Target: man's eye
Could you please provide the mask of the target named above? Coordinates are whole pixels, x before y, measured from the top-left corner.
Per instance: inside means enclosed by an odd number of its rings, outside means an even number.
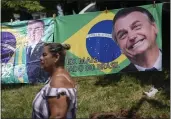
[[[126,36],[126,32],[123,33],[122,32],[119,36],[120,41],[121,40],[125,38]]]
[[[36,28],[34,29],[36,30],[42,30],[44,28],[38,27]]]
[[[133,29],[137,30],[141,29],[141,25],[137,25],[133,26]]]

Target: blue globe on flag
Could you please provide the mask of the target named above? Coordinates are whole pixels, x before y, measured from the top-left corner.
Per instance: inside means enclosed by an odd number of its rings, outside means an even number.
[[[99,62],[106,63],[110,62],[116,59],[121,55],[121,51],[119,47],[112,38],[112,20],[106,20],[99,22],[92,27],[89,32],[86,39],[86,47],[88,52],[91,57],[97,59]]]

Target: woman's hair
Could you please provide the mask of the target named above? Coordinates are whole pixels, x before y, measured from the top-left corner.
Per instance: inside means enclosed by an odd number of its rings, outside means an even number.
[[[49,52],[53,53],[51,54],[55,56],[57,52],[58,54],[59,52],[60,58],[60,60],[63,61],[65,60],[65,56],[66,52],[65,51],[70,49],[71,48],[69,44],[65,44],[55,43],[45,43],[44,46],[48,46],[49,50]]]

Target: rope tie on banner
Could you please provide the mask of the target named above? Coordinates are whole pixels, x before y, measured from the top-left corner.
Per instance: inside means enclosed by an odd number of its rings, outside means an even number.
[[[54,18],[56,18],[56,14],[54,12],[53,17]]]
[[[156,5],[155,0],[153,2],[153,6],[155,9]]]
[[[107,15],[108,11],[107,6],[105,12]]]

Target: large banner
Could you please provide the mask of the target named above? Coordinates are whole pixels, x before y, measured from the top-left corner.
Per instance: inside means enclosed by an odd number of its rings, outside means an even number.
[[[99,75],[115,73],[119,72],[140,71],[152,71],[156,70],[161,71],[162,69],[162,38],[161,33],[162,4],[156,4],[156,6],[150,5],[140,6],[140,8],[135,8],[119,9],[108,11],[89,13],[78,15],[59,17],[56,18],[57,23],[55,31],[56,35],[55,36],[56,42],[67,43],[71,45],[71,50],[68,52],[66,60],[66,67],[72,76],[82,76]],[[116,20],[113,24],[113,20],[116,16]]]
[[[43,46],[43,42],[53,42],[54,28],[54,21],[51,17],[46,19],[38,20],[26,21],[16,22],[6,23],[2,23],[1,40],[1,71],[1,82],[4,83],[31,83],[44,82],[47,80],[48,74],[41,69],[40,66],[40,58],[42,51]]]
[[[44,71],[40,68],[40,57],[42,53],[43,42],[52,42],[67,43],[71,45],[71,49],[67,53],[65,64],[66,68],[72,76],[86,76],[110,74],[122,72],[141,71],[162,71],[162,36],[161,32],[162,14],[162,3],[154,5],[147,5],[138,7],[122,9],[118,9],[107,11],[102,11],[76,15],[60,16],[56,18],[49,18],[38,20],[16,22],[6,23],[2,23],[1,40],[1,83],[32,83],[45,82],[48,77],[48,73]]]

